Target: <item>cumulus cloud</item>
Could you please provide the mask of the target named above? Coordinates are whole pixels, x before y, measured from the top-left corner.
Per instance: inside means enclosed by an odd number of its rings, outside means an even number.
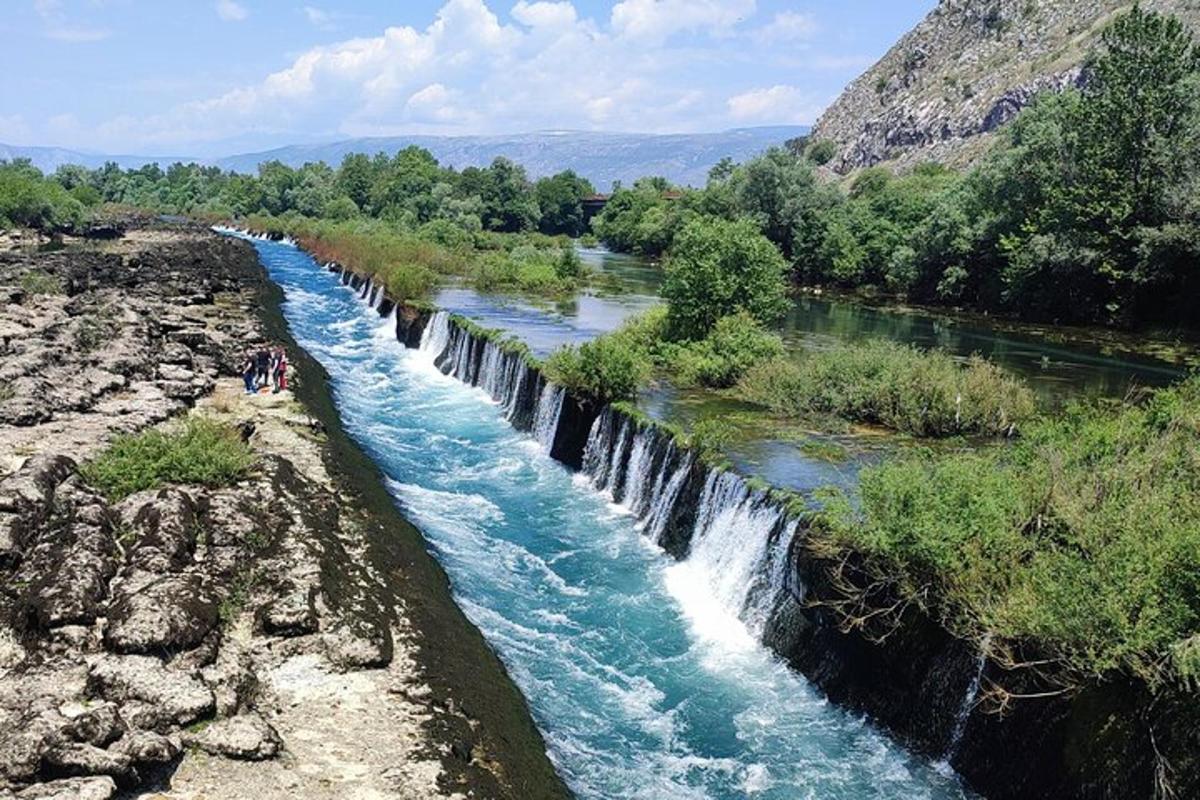
[[[614,6],[611,13],[612,28],[621,35],[646,40],[661,41],[676,33],[687,31],[705,30],[716,34],[731,34],[735,26],[755,12],[756,4],[754,0],[624,0]]]
[[[811,121],[820,110],[812,98],[794,86],[780,84],[765,88],[758,88],[730,97],[727,101],[729,112],[734,119],[746,122],[773,123],[798,123]]]
[[[233,0],[217,0],[215,7],[216,12],[221,20],[229,22],[243,21],[248,17],[249,13],[245,7]]]
[[[524,0],[519,0],[510,12],[515,20],[531,28],[557,30],[564,30],[574,25],[577,20],[577,11],[571,2],[528,2]]]
[[[180,149],[246,134],[291,138],[300,130],[310,137],[415,134],[496,133],[569,128],[650,131],[712,130],[752,121],[812,121],[811,102],[795,87],[752,88],[728,70],[729,59],[746,58],[745,40],[724,35],[755,9],[752,0],[625,0],[613,7],[610,19],[582,17],[574,3],[563,0],[516,0],[503,18],[487,0],[445,0],[426,26],[392,26],[378,35],[343,40],[303,51],[284,67],[255,81],[146,117],[121,116],[96,126],[91,145],[111,148]],[[327,18],[306,13],[313,25]]]

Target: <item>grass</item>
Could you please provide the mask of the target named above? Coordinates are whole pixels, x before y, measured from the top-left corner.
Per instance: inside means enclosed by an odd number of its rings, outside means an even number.
[[[1036,409],[1033,393],[1023,382],[981,358],[973,357],[964,364],[939,351],[925,351],[881,339],[861,344],[841,344],[829,350],[803,352],[798,358],[775,358],[750,367],[737,386],[737,395],[784,415],[833,414],[852,421],[878,425],[917,436],[938,437],[961,435],[1012,435],[1017,427],[1032,417]]]
[[[514,293],[551,297],[562,296],[576,291],[587,276],[569,241],[533,234],[469,233],[442,219],[411,230],[378,220],[326,221],[297,217],[283,218],[256,216],[245,221],[251,229],[284,234],[297,240],[315,259],[323,263],[334,262],[386,286],[389,297],[402,302],[420,301],[448,279],[460,279],[480,291]]]
[[[64,288],[59,278],[42,270],[31,270],[23,275],[20,280],[20,286],[28,295],[59,295],[64,293]]]
[[[908,456],[861,472],[861,505],[833,492],[817,528],[833,545],[866,555],[876,575],[896,585],[903,595],[934,609],[950,628],[965,636],[990,636],[1024,645],[1055,664],[1067,683],[1119,672],[1136,675],[1155,687],[1175,678],[1195,681],[1200,672],[1200,471],[1200,375],[1135,405],[1074,405],[1060,418],[1035,421],[1011,445],[970,452]]]
[[[230,485],[244,477],[255,463],[255,455],[233,427],[197,417],[191,417],[172,429],[153,429],[116,438],[110,447],[81,468],[85,479],[114,502],[137,492],[173,483],[194,484],[215,487]]]

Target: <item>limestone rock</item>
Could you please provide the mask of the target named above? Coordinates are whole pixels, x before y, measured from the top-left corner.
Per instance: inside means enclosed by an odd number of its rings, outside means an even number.
[[[137,712],[140,703],[149,706],[176,725],[186,725],[213,712],[215,703],[212,692],[197,678],[187,673],[170,670],[157,658],[139,655],[121,656],[106,655],[96,662],[89,671],[87,685],[90,694],[121,704],[132,703],[132,711]],[[122,708],[122,717],[132,724],[138,724],[131,715]]]
[[[185,733],[183,737],[185,744],[212,754],[240,760],[263,760],[273,758],[283,750],[283,742],[273,727],[257,713],[248,713],[216,721],[196,733]]]
[[[168,763],[176,758],[181,752],[179,746],[169,737],[147,730],[136,730],[127,733],[109,748],[110,752],[118,753],[129,758],[135,766],[142,766]]]
[[[196,504],[188,493],[175,487],[136,493],[117,505],[122,527],[129,531],[133,539],[128,555],[130,564],[141,569],[158,572],[183,570],[191,563],[196,542],[197,521]]]
[[[221,716],[232,716],[245,706],[253,697],[258,688],[258,679],[253,667],[253,661],[249,653],[242,645],[229,639],[221,648],[215,662],[201,670],[201,677],[214,694],[217,714]]]
[[[190,573],[164,576],[140,576],[117,589],[109,611],[109,623],[105,633],[105,644],[118,653],[141,653],[171,651],[197,646],[219,622],[218,601],[208,584],[200,575]]]
[[[390,663],[392,656],[392,643],[390,633],[387,629],[363,624],[343,624],[322,635],[326,656],[333,665],[341,670],[349,670],[384,667]]]
[[[56,776],[67,777],[77,777],[97,775],[106,775],[116,778],[122,778],[130,774],[133,766],[132,761],[127,755],[108,751],[89,744],[76,742],[60,744],[49,749],[42,757],[43,769]]]
[[[75,778],[63,779],[32,785],[16,793],[18,800],[109,800],[116,792],[116,785],[111,777],[103,776],[101,777]]]
[[[90,744],[99,747],[105,747],[120,738],[124,733],[126,728],[118,713],[115,705],[105,704],[87,710],[71,719],[63,730],[63,734],[78,742]]]

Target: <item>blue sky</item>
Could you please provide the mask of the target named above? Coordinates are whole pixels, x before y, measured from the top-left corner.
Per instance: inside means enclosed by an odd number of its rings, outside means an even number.
[[[5,0],[0,20],[0,143],[50,145],[97,151],[181,155],[214,155],[281,145],[370,135],[504,133],[552,129],[670,132],[708,131],[754,125],[811,123],[846,84],[881,55],[936,4],[936,0],[624,0],[618,2],[521,0],[36,0]]]

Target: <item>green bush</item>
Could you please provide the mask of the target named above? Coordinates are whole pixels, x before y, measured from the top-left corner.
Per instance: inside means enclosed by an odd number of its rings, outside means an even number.
[[[861,344],[841,344],[829,350],[804,352],[797,359],[777,358],[750,368],[737,387],[742,398],[788,415],[833,414],[854,421],[880,425],[919,436],[984,435],[1008,435],[1036,412],[1033,393],[1023,382],[981,358],[973,357],[963,364],[941,351],[926,351],[884,340],[874,340]]]
[[[631,399],[649,375],[650,363],[644,352],[629,346],[628,341],[619,335],[609,334],[577,346],[566,346],[555,351],[546,361],[545,370],[550,379],[576,393],[588,396],[600,403]]]
[[[698,341],[666,346],[663,360],[673,372],[673,376],[681,383],[719,388],[733,386],[752,367],[764,361],[783,355],[783,344],[778,335],[766,331],[756,319],[743,311],[719,319],[707,337]]]
[[[69,231],[78,228],[84,218],[84,205],[57,181],[45,179],[39,171],[25,162],[0,162],[0,229],[12,226],[33,228],[49,232]]]
[[[82,467],[81,472],[87,481],[115,502],[138,491],[155,488],[171,483],[192,483],[212,487],[230,485],[245,476],[257,459],[235,428],[198,417],[191,417],[173,428],[149,430],[116,438],[108,449]]]
[[[1053,659],[1067,675],[1098,677],[1116,670],[1138,675],[1156,685],[1176,673],[1185,677],[1197,667],[1196,640],[1200,621],[1200,376],[1159,392],[1147,403],[1120,406],[1076,405],[1059,419],[1037,421],[1011,446],[968,453],[918,455],[889,462],[861,473],[861,504],[836,494],[827,506],[820,529],[840,545],[862,553],[907,596],[927,604],[964,636],[992,635],[1033,646],[1041,657]]]

